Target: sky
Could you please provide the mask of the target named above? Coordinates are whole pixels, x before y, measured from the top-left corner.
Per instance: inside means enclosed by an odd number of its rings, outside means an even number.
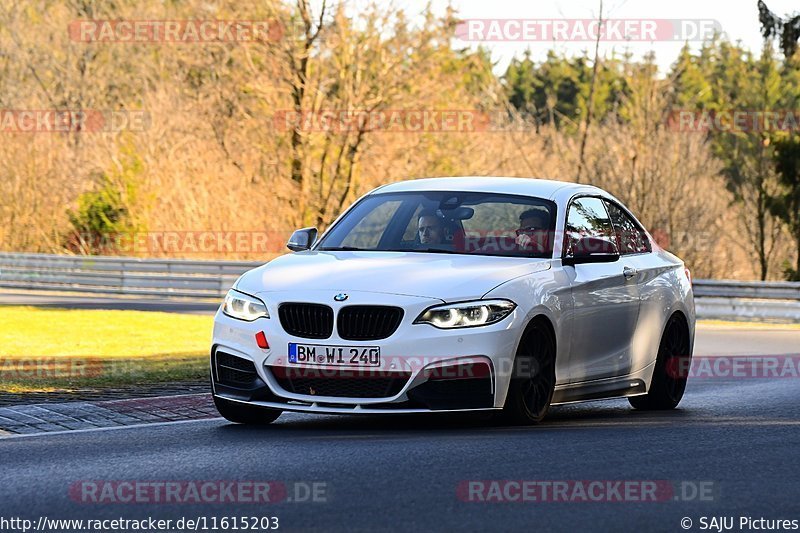
[[[738,42],[757,53],[761,50],[762,41],[758,19],[757,0],[605,0],[603,7],[604,19],[637,19],[641,21],[659,19],[687,21],[713,21],[732,42]],[[449,0],[462,19],[533,19],[537,21],[554,19],[596,19],[599,11],[599,0]],[[570,42],[557,42],[542,40],[532,42],[508,41],[477,42],[454,39],[454,46],[476,46],[480,43],[491,50],[493,60],[497,62],[495,72],[502,73],[513,56],[521,56],[526,49],[530,49],[534,60],[543,60],[550,49],[576,56],[586,50],[593,54],[594,41]],[[685,40],[671,40],[601,42],[600,53],[607,56],[614,51],[621,53],[628,51],[638,59],[650,50],[654,51],[660,71],[667,72]],[[800,13],[800,0],[765,0],[770,10],[781,17],[791,13]],[[395,0],[392,4],[403,8],[410,14],[424,10],[426,4],[418,0]],[[431,0],[435,12],[443,12],[448,0]],[[702,23],[687,22],[686,29],[699,28]],[[689,41],[690,47],[699,47],[701,41]],[[514,36],[510,29],[502,34]]]

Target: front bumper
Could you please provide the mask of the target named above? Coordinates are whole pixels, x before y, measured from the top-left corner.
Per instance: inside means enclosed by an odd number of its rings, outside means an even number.
[[[386,339],[360,342],[338,338],[335,327],[331,337],[321,341],[290,336],[281,327],[277,311],[278,303],[285,301],[328,302],[331,295],[326,291],[325,295],[264,293],[258,295],[267,305],[271,319],[262,318],[250,323],[233,319],[218,311],[215,320],[211,359],[214,394],[225,399],[266,407],[291,411],[342,414],[410,413],[496,409],[504,405],[509,373],[501,370],[511,368],[522,321],[517,310],[500,322],[489,326],[443,331],[427,324],[413,324],[414,319],[427,308],[443,302],[428,298],[367,293],[352,294],[348,304],[395,305],[404,308],[404,316],[398,329]],[[287,360],[289,342],[341,346],[381,346],[381,365],[366,371],[323,365],[298,365]],[[355,373],[355,379],[384,379],[388,376],[403,381],[389,387],[386,394],[368,397],[361,395],[324,395],[332,387],[316,387],[313,380],[287,382],[286,373],[310,372],[320,379],[341,379],[340,372]],[[239,381],[229,379],[231,372],[220,366],[220,357],[234,366],[242,364],[246,371]],[[255,334],[264,331],[270,347],[264,350],[256,345]],[[331,302],[337,316],[339,304]]]
[[[385,408],[374,406],[367,407],[360,405],[349,406],[335,404],[290,402],[246,401],[234,398],[219,392],[217,396],[229,400],[250,405],[293,412],[324,414],[351,414],[355,415],[398,414],[440,413],[461,412],[482,412],[492,410],[497,410],[501,408],[487,407],[470,409],[470,408],[437,409],[419,408],[412,408],[387,404]]]

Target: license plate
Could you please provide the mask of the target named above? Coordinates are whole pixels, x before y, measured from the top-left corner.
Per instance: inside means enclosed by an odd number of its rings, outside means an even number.
[[[380,346],[337,346],[310,344],[288,343],[288,359],[290,363],[358,367],[375,367],[380,366]]]

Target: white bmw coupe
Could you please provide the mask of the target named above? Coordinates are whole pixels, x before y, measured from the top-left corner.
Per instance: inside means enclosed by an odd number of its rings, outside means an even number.
[[[694,345],[695,315],[690,274],[680,259],[660,248],[622,202],[597,187],[556,181],[514,178],[461,177],[421,179],[382,186],[357,200],[319,239],[315,227],[295,231],[287,245],[293,252],[241,275],[216,313],[210,356],[214,401],[222,417],[237,423],[270,423],[284,411],[345,414],[410,413],[453,411],[494,411],[519,424],[541,422],[552,405],[625,396],[636,409],[675,409],[686,387],[685,371]]]

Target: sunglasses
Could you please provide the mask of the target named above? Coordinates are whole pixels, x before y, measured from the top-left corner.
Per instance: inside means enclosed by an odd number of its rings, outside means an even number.
[[[515,230],[518,236],[524,234],[530,234],[536,231],[538,231],[538,228],[531,226],[530,227],[520,228]]]

